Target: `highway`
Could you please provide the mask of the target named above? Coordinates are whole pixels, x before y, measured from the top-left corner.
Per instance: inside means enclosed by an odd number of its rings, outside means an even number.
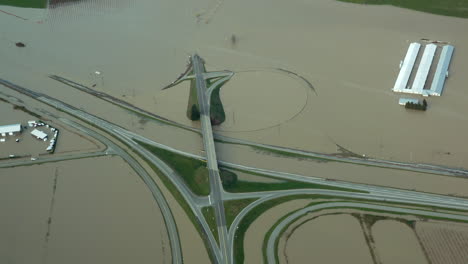
[[[345,157],[337,155],[321,153],[285,147],[253,142],[246,140],[233,138],[214,133],[214,138],[222,142],[260,148],[264,150],[281,151],[286,153],[299,155],[305,157],[323,159],[331,161],[344,162],[359,165],[373,166],[385,168],[406,170],[416,172],[429,173],[449,176],[468,177],[468,170],[459,168],[452,168],[443,166],[428,164],[402,162],[369,158]],[[105,93],[96,91],[85,86],[59,76],[51,75],[52,79],[59,81],[69,86],[97,97],[101,99],[131,110],[160,121],[171,125],[177,127],[197,133],[201,133],[199,129],[184,125],[149,112]],[[223,79],[229,79],[234,73],[225,70],[224,72],[210,72],[203,75],[205,79],[208,78],[223,77]],[[175,81],[171,86],[175,85],[185,80],[193,79],[195,75],[189,75],[187,71],[184,76]],[[212,91],[215,86],[213,85],[209,88],[208,96],[210,96]]]
[[[325,179],[250,167],[217,160],[214,141],[209,114],[209,91],[206,87],[204,72],[203,61],[198,55],[193,55],[192,60],[195,80],[197,84],[198,99],[201,112],[202,134],[206,157],[184,152],[153,141],[74,107],[49,96],[41,94],[0,79],[0,83],[18,92],[22,93],[91,124],[111,135],[124,143],[159,168],[175,185],[194,213],[208,239],[209,246],[218,263],[233,263],[233,256],[232,252],[236,228],[244,216],[262,202],[284,196],[299,194],[318,194],[338,196],[345,198],[364,199],[382,202],[390,201],[457,209],[468,210],[468,203],[467,199],[375,186],[335,181],[326,181]],[[223,190],[219,174],[218,164],[229,168],[245,170],[254,173],[259,173],[284,179],[313,183],[362,191],[368,193],[347,192],[321,189],[306,189],[265,192],[239,193],[228,193]],[[178,154],[207,161],[211,193],[209,197],[200,197],[193,194],[180,177],[167,165],[147,150],[134,141],[135,139],[170,151]],[[56,117],[62,122],[95,138],[107,145],[109,151],[124,158],[143,180],[150,190],[160,207],[167,225],[172,251],[173,263],[182,263],[182,254],[176,225],[166,201],[152,178],[136,160],[132,158],[129,154],[106,137],[63,117]],[[312,157],[323,157],[357,164],[370,165],[377,165],[382,167],[401,168],[411,170],[417,170],[421,169],[417,164],[398,163],[386,161],[381,163],[377,160],[336,157],[331,155],[309,152],[248,142],[248,146],[266,146],[270,149],[280,150]],[[224,214],[223,201],[228,200],[243,199],[246,198],[260,198],[245,208],[235,219],[228,233]],[[215,210],[219,239],[219,248],[200,209],[211,204]],[[462,170],[422,164],[422,169],[441,173],[466,173]],[[224,138],[222,140],[229,140],[233,143],[247,145],[246,141]]]
[[[183,259],[177,227],[173,215],[165,198],[154,181],[144,168],[132,157],[123,149],[107,138],[96,132],[68,119],[55,116],[60,121],[76,129],[85,133],[90,136],[95,138],[105,145],[117,155],[123,158],[141,178],[151,192],[154,199],[159,207],[164,218],[171,246],[172,262],[175,263],[183,263]],[[39,101],[56,108],[80,119],[87,121],[96,126],[102,126],[101,122],[95,122],[97,118],[78,109],[46,95],[24,88],[4,80],[0,79],[0,83],[9,88],[18,92],[26,95]]]
[[[436,202],[445,207],[452,208],[451,206],[464,206],[463,208],[467,209],[468,201],[467,199],[413,191],[380,186],[376,186],[363,184],[338,181],[327,181],[326,179],[295,174],[286,172],[274,171],[252,167],[222,161],[218,161],[219,164],[228,168],[244,170],[253,173],[258,173],[287,180],[290,180],[318,184],[333,187],[346,188],[370,193],[374,195],[382,195],[389,198],[397,196],[407,197],[407,199],[414,198],[418,201],[423,200],[428,200],[434,203]],[[196,159],[203,160],[206,158],[205,157],[190,153],[174,149],[163,144],[155,142],[142,136],[131,132],[127,131],[121,133],[126,137],[173,152],[177,154]],[[230,200],[250,198],[257,198],[269,195],[269,192],[239,193],[231,193],[223,191],[222,195],[224,200]],[[287,192],[303,192],[308,190],[290,190]],[[283,191],[275,191],[270,193],[272,194],[276,194]],[[333,191],[325,190],[333,193]]]
[[[72,154],[60,155],[38,156],[35,160],[27,159],[13,159],[0,162],[0,168],[4,168],[21,166],[25,166],[45,163],[62,161],[79,159],[96,157],[108,155],[113,155],[113,151],[99,151],[95,152],[79,153]]]
[[[200,117],[203,142],[207,160],[207,166],[209,174],[210,190],[210,199],[213,204],[218,232],[219,240],[219,247],[222,254],[222,261],[225,263],[230,263],[228,260],[227,236],[228,234],[226,224],[223,197],[222,198],[223,189],[219,172],[214,141],[210,115],[210,102],[209,92],[206,86],[206,81],[203,75],[205,72],[204,63],[200,57],[195,53],[191,58],[194,72],[197,92],[197,96],[200,112]]]

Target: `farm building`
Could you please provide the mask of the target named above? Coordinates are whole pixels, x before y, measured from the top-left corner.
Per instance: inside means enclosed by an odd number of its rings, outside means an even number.
[[[21,133],[22,129],[21,124],[11,124],[13,125],[8,125],[0,126],[0,133],[2,137],[4,137],[8,135],[12,136],[13,135],[17,135],[15,134]]]
[[[399,75],[397,78],[393,91],[398,92],[405,92],[403,91],[408,89],[407,88],[408,82],[412,71],[417,57],[421,46],[421,44],[417,43],[411,43],[409,47],[406,55],[401,67]]]
[[[444,46],[441,54],[440,58],[434,77],[430,90],[428,91],[428,95],[437,96],[441,96],[445,83],[445,80],[448,76],[448,69],[450,64],[454,49],[454,47],[450,45],[446,45],[448,46]]]
[[[430,68],[432,64],[433,60],[437,47],[437,46],[433,44],[430,44],[426,46],[415,78],[411,91],[416,94],[422,94],[425,85],[428,77]]]
[[[404,61],[402,62],[400,71],[394,86],[392,90],[395,92],[415,94],[426,96],[440,96],[445,84],[445,80],[448,76],[448,70],[454,49],[454,47],[450,45],[443,45],[439,56],[437,50],[441,47],[432,43],[425,45],[423,54],[419,55],[420,53],[421,43],[411,43],[406,54]],[[433,59],[439,57],[435,74],[434,71],[436,60]]]
[[[47,134],[37,129],[35,129],[30,133],[38,139],[45,141],[47,140],[48,136]]]
[[[418,104],[421,102],[417,99],[407,98],[400,98],[399,101],[399,105],[405,106],[408,103]]]

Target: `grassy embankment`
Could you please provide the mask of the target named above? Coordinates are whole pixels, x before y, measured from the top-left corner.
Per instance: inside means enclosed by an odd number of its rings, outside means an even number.
[[[354,3],[360,4],[383,5],[391,5],[404,8],[430,13],[441,15],[457,17],[468,18],[468,0],[406,0],[338,0],[338,1]]]
[[[210,191],[208,176],[208,171],[205,162],[196,159],[190,158],[171,152],[167,150],[143,143],[144,142],[137,142],[141,145],[154,154],[171,167],[174,171],[178,173],[187,185],[194,193],[198,195],[205,196],[209,195]]]
[[[219,239],[216,222],[214,209],[212,206],[202,207],[202,212],[208,225],[209,225],[211,231],[219,246]]]
[[[47,4],[47,0],[0,0],[0,5],[13,6],[17,7],[30,8],[46,8]]]
[[[197,93],[196,87],[196,83],[195,79],[191,79],[190,82],[190,88],[188,101],[187,110],[186,114],[189,119],[193,121],[196,121],[200,119],[200,109],[199,109]]]
[[[186,157],[158,147],[139,142],[137,142],[153,153],[170,166],[175,171],[180,175],[190,189],[197,195],[209,195],[210,191],[209,186],[208,173],[205,162],[197,159]],[[323,189],[354,192],[363,192],[350,189],[317,184],[285,180],[279,183],[270,183],[243,181],[237,180],[237,176],[233,171],[222,168],[220,168],[220,174],[224,189],[227,191],[236,193],[245,192],[255,192],[281,190],[296,189]],[[242,172],[251,174],[257,176],[275,179],[280,179],[274,177],[243,171]]]
[[[281,190],[304,189],[322,189],[353,192],[367,193],[368,192],[344,188],[324,185],[290,180],[283,180],[280,178],[270,176],[258,173],[255,173],[242,170],[234,169],[228,169],[233,173],[232,171],[237,171],[248,174],[255,177],[267,178],[277,180],[281,180],[281,182],[266,182],[244,181],[236,181],[229,185],[223,185],[226,191],[234,193],[251,192],[272,191]],[[227,170],[225,169],[221,169],[222,172]]]
[[[212,125],[219,125],[225,121],[225,114],[224,110],[220,96],[220,88],[225,83],[221,83],[214,89],[211,95],[210,102],[210,117]],[[195,78],[190,81],[190,89],[188,102],[187,109],[186,113],[188,118],[193,121],[199,120],[200,116],[200,109],[198,104],[196,84]],[[206,80],[206,87],[209,88],[213,82],[209,80]]]
[[[213,125],[217,125],[222,124],[225,120],[225,113],[220,96],[220,89],[223,84],[224,83],[222,83],[214,89],[211,95],[210,102],[210,116],[211,122]],[[207,87],[210,87],[212,83],[210,80],[207,80]]]
[[[247,206],[251,203],[258,199],[254,198],[251,198],[253,199],[247,199],[235,200],[225,201],[224,204],[226,221],[227,229],[229,229],[236,216]]]

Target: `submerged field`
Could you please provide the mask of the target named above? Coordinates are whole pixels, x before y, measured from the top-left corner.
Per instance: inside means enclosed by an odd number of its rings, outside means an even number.
[[[150,193],[129,166],[119,158],[106,157],[104,158],[84,159],[39,165],[0,169],[0,210],[2,214],[0,225],[0,263],[132,263],[170,263],[170,249],[165,224],[158,207]]]
[[[362,4],[387,5],[391,5],[399,7],[411,9],[424,12],[442,15],[458,17],[468,18],[468,0],[446,0],[442,1],[434,0],[338,0],[344,2],[348,2]]]

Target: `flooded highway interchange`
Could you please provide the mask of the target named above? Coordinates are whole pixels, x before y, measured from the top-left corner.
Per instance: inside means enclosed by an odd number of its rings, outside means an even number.
[[[362,5],[329,0],[272,4],[264,11],[265,2],[194,1],[181,7],[170,1],[131,0],[47,1],[41,6],[16,6],[0,1],[0,32],[0,189],[2,217],[0,224],[0,263],[309,263],[311,259],[321,263],[466,263],[468,236],[468,154],[466,145],[468,94],[465,90],[468,35],[463,34],[468,25],[466,18],[425,13],[391,6]],[[416,99],[426,111],[398,107],[399,98]],[[435,78],[442,78],[444,87],[442,96],[421,96],[438,82]],[[406,95],[393,92],[398,83],[404,78],[405,87],[423,91]],[[446,46],[456,47],[447,63],[443,53]],[[423,47],[412,57],[411,45],[417,41]],[[278,22],[278,14],[291,19]],[[431,44],[439,46],[431,53]],[[239,11],[246,19],[238,20]],[[356,39],[367,39],[365,45]]]

